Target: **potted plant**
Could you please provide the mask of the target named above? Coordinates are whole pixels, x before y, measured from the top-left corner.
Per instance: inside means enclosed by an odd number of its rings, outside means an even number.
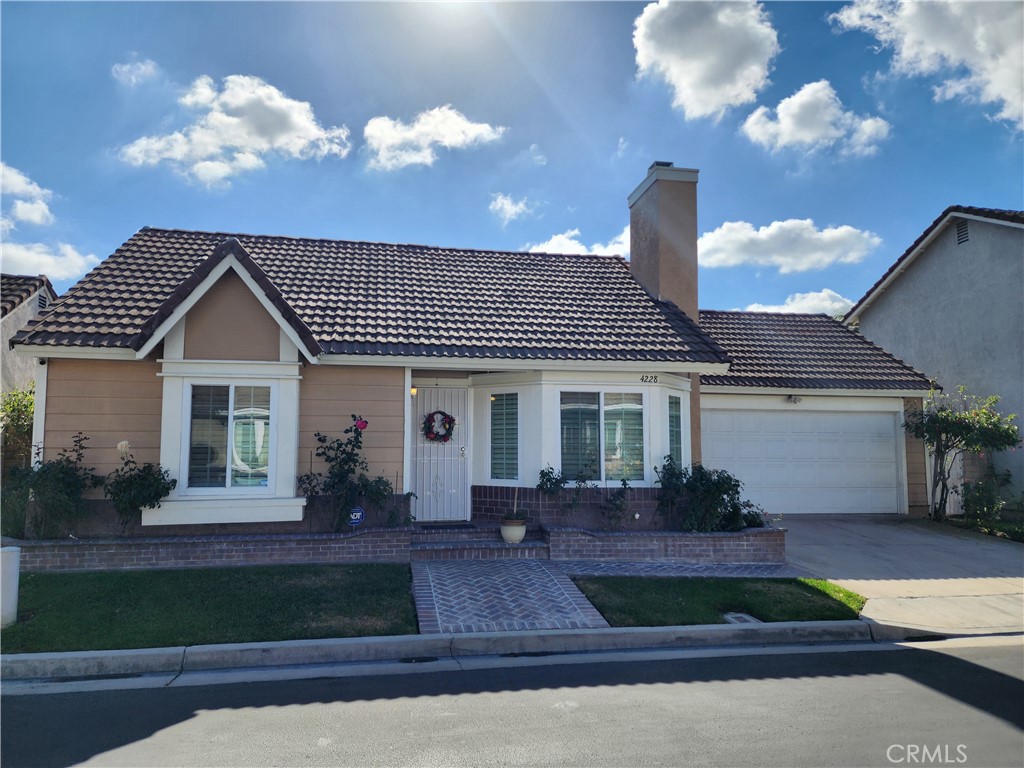
[[[511,511],[507,511],[503,516],[500,525],[500,529],[503,540],[507,543],[517,544],[522,542],[525,537],[526,531],[526,514],[518,510],[518,488],[516,488],[514,496],[513,507]]]

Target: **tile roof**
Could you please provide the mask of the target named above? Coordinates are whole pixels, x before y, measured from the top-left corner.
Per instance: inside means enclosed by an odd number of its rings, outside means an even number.
[[[230,249],[311,348],[331,354],[390,355],[467,358],[726,363],[725,353],[673,304],[654,300],[633,278],[626,263],[618,257],[563,255],[449,249],[421,246],[143,228],[64,295],[47,314],[14,337],[19,344],[141,349],[158,326]]]
[[[930,387],[927,378],[836,320],[826,315],[760,313],[700,310],[701,327],[722,345],[734,362],[726,374],[701,375],[702,385],[814,389],[902,390],[927,391]]]
[[[51,299],[57,296],[49,280],[45,275],[29,276],[1,274],[0,279],[0,317],[6,316],[38,291],[46,288]]]
[[[1024,211],[986,208],[969,206],[953,205],[945,209],[886,271],[876,282],[854,305],[847,313],[844,320],[849,320],[861,309],[892,274],[901,268],[904,263],[914,255],[920,245],[927,240],[938,227],[951,215],[962,214],[1015,224],[1024,225]]]

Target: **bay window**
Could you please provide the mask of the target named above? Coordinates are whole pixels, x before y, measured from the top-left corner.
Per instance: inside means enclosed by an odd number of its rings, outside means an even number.
[[[560,392],[561,472],[571,481],[581,478],[597,480],[643,480],[645,476],[645,460],[643,395],[639,393],[589,392]]]

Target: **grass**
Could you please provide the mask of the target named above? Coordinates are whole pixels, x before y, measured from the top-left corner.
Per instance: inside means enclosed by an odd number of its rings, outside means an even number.
[[[990,521],[978,521],[961,517],[947,518],[947,522],[957,527],[976,531],[1001,538],[1005,538],[1018,542],[1024,543],[1024,517],[1020,513],[1010,514],[1004,513],[1001,519]]]
[[[408,565],[367,564],[338,566],[298,566],[79,573],[22,574],[19,587],[19,622],[0,632],[3,653],[143,648],[216,643],[269,641],[418,633]]]
[[[722,615],[727,612],[742,612],[766,622],[856,619],[866,600],[861,596],[826,581],[815,579],[689,578],[598,577],[576,580],[577,585],[613,627],[650,626],[666,626],[726,623]]]

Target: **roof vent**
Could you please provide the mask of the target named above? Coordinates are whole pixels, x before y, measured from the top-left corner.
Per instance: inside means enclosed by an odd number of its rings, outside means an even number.
[[[959,220],[956,225],[956,236],[958,245],[963,244],[969,240],[968,220]]]
[[[46,309],[49,304],[49,298],[45,292],[46,291],[40,291],[37,297],[38,309],[42,310]]]

